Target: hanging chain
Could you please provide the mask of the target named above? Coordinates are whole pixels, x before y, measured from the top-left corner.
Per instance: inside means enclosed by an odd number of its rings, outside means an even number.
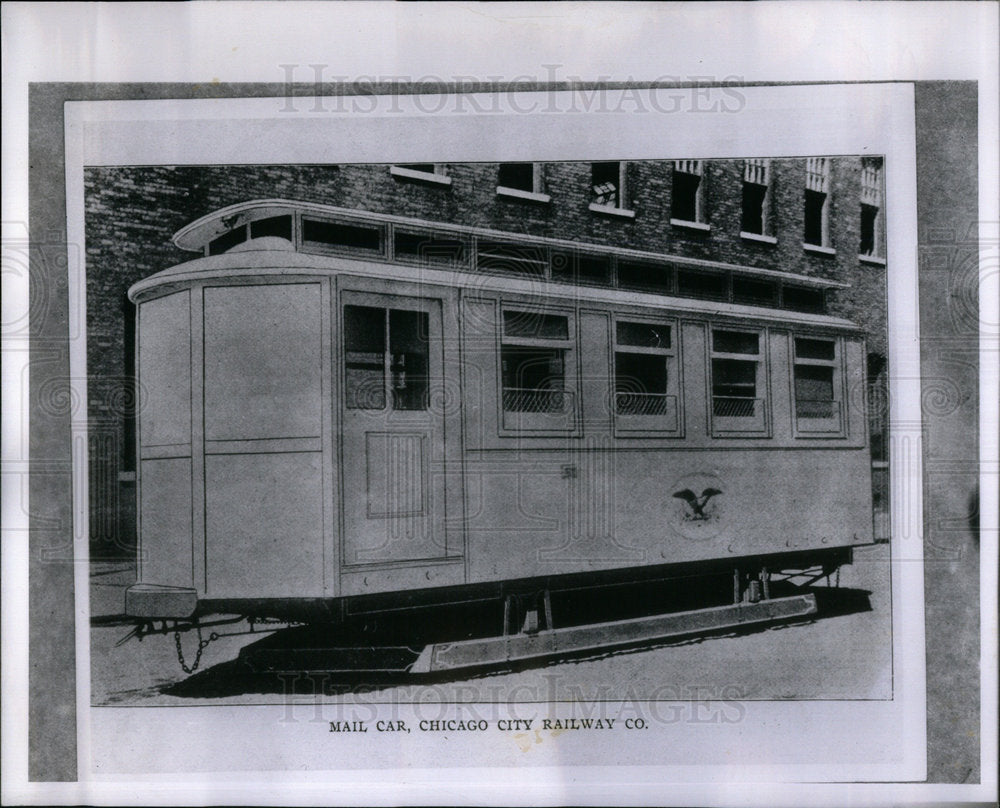
[[[199,667],[204,648],[208,646],[212,640],[217,639],[217,635],[213,632],[207,640],[203,640],[200,625],[197,629],[198,645],[194,661],[190,667],[186,664],[181,645],[180,632],[176,630],[174,634],[176,649],[178,660],[184,672],[188,674],[194,673]]]

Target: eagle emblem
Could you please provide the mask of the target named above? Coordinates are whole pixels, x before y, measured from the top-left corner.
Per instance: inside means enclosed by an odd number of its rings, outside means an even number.
[[[671,530],[687,539],[699,541],[713,538],[730,527],[730,507],[729,503],[731,488],[715,471],[706,470],[689,473],[677,478],[665,491],[666,513]]]
[[[711,513],[706,513],[705,509],[711,499],[716,496],[723,493],[719,488],[709,487],[703,490],[700,496],[696,495],[695,492],[688,488],[675,492],[672,496],[686,502],[690,508],[690,516],[686,517],[694,521],[707,520],[711,517]]]

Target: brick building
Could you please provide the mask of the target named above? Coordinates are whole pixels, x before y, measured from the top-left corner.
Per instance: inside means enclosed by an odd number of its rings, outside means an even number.
[[[880,394],[872,396],[872,449],[877,511],[886,509],[884,394],[886,343],[886,271],[881,160],[876,158],[840,157],[804,159],[607,162],[290,166],[100,167],[85,171],[90,452],[90,526],[94,556],[127,556],[134,545],[134,407],[143,405],[132,384],[134,316],[125,292],[136,281],[195,256],[173,245],[172,235],[194,220],[226,206],[255,199],[285,199],[467,228],[472,232],[501,233],[551,239],[662,258],[660,266],[673,268],[662,293],[806,310],[822,309],[861,324],[867,335],[869,383]],[[651,288],[623,262],[616,261],[581,281]],[[841,286],[825,293],[793,283],[794,276],[837,281]],[[772,271],[754,285],[739,268]]]

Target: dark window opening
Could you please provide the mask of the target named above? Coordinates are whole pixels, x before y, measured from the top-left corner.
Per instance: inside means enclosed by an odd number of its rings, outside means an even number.
[[[616,412],[620,414],[643,415],[662,415],[667,413],[667,361],[665,355],[615,352],[615,396]]]
[[[860,230],[860,239],[859,254],[867,256],[871,256],[876,255],[876,225],[879,211],[878,207],[861,203]]]
[[[758,361],[729,358],[712,358],[713,414],[720,417],[754,417],[757,413],[757,377]],[[719,330],[712,333],[712,352],[729,354],[760,355],[759,334],[755,333]]]
[[[831,361],[835,359],[835,342],[829,340],[825,340],[805,338],[795,338],[795,354],[797,358],[827,360]]]
[[[672,188],[671,217],[678,220],[694,222],[700,221],[699,216],[698,194],[701,181],[701,176],[673,170]]]
[[[303,219],[303,242],[331,246],[372,253],[382,253],[383,232],[381,227],[306,219]]]
[[[396,230],[394,234],[394,254],[397,259],[417,261],[423,263],[446,264],[453,265],[467,262],[467,244],[463,239],[430,233],[421,233]]]
[[[235,246],[246,241],[247,235],[245,226],[241,226],[233,230],[227,232],[213,240],[209,244],[209,255],[215,255],[224,253]]]
[[[867,370],[869,425],[871,448],[871,460],[877,462],[884,462],[888,460],[887,441],[888,427],[889,393],[887,383],[887,361],[884,355],[870,352],[867,357]]]
[[[743,232],[765,235],[765,205],[767,193],[767,186],[744,181],[742,197],[742,217],[741,228]]]
[[[508,310],[503,312],[504,330],[504,336],[511,337],[547,339],[568,339],[568,318],[564,316],[548,314],[540,312]]]
[[[556,413],[565,411],[566,405],[564,362],[564,353],[562,349],[504,345],[501,354],[503,397],[503,409],[509,412]]]
[[[796,364],[795,369],[795,377],[794,381],[796,405],[796,416],[802,418],[830,418],[834,416],[834,368],[829,366]]]
[[[777,286],[775,282],[744,277],[733,276],[733,302],[742,304],[772,306],[776,305],[777,295]]]
[[[384,409],[386,403],[385,392],[385,319],[386,313],[384,309],[363,306],[349,305],[344,307],[344,333],[346,358],[345,367],[345,400],[347,409]]]
[[[620,207],[623,203],[621,191],[621,162],[599,162],[592,164],[592,202],[595,204],[616,207]]]
[[[283,238],[291,241],[292,237],[292,216],[278,216],[257,220],[250,222],[250,234],[251,238],[258,238],[271,236]]]
[[[691,270],[679,270],[677,280],[677,293],[681,296],[719,300],[728,300],[728,276],[724,274]]]
[[[669,325],[664,325],[618,321],[616,325],[616,342],[620,345],[625,345],[638,347],[668,349],[671,347],[671,329]]]
[[[784,308],[807,313],[823,313],[825,309],[825,294],[823,290],[797,286],[786,286],[782,289],[783,304]]]
[[[420,163],[416,164],[396,164],[400,167],[412,171],[427,173],[435,173],[435,164],[431,163]]]
[[[811,245],[820,246],[825,246],[824,239],[824,210],[828,194],[822,192],[805,189],[805,201],[804,242]]]
[[[426,312],[403,310],[391,310],[389,316],[391,392],[394,410],[425,410],[428,406],[428,357],[429,349],[428,316]]]
[[[610,258],[606,256],[584,255],[577,255],[577,276],[579,282],[606,285],[610,282]]]
[[[618,284],[620,288],[638,291],[646,291],[664,294],[671,294],[674,288],[672,267],[669,265],[619,260],[618,265]]]
[[[498,186],[529,192],[534,191],[534,165],[530,163],[508,163],[499,165],[498,176]]]
[[[548,261],[548,253],[546,248],[529,245],[518,245],[504,242],[482,240],[478,241],[477,259],[477,269],[493,272],[505,272],[532,275],[540,278],[544,277]]]
[[[552,254],[552,275],[555,280],[567,282],[598,285],[610,285],[610,274],[611,262],[608,256],[577,254],[559,251]]]
[[[757,363],[753,361],[730,359],[712,359],[713,398],[713,415],[720,417],[751,417],[755,415],[757,402],[756,389]]]
[[[727,353],[753,355],[759,355],[759,335],[755,333],[724,331],[713,331],[713,351],[721,353]]]

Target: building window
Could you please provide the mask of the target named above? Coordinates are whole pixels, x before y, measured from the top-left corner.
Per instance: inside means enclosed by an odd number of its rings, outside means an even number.
[[[499,166],[498,173],[498,184],[496,190],[498,196],[521,200],[546,203],[550,201],[551,197],[544,193],[544,185],[542,163],[504,163]]]
[[[702,160],[673,161],[672,182],[671,224],[683,224],[688,223],[705,224],[703,165]]]
[[[591,164],[591,200],[588,208],[594,212],[621,218],[634,219],[635,213],[628,208],[627,162],[597,162]]]
[[[861,172],[860,229],[859,255],[872,258],[880,258],[884,256],[883,245],[884,234],[883,207],[883,165],[881,157],[863,157]]]
[[[592,204],[604,207],[621,208],[625,207],[626,202],[625,173],[625,162],[598,162],[591,164]]]
[[[426,163],[416,164],[395,164],[390,166],[390,174],[397,179],[407,180],[445,186],[451,185],[451,178],[447,175],[446,164]]]
[[[760,332],[713,330],[711,350],[712,420],[714,432],[763,432],[766,426],[765,413],[764,380]]]
[[[571,348],[568,316],[532,311],[505,310],[503,314],[503,336],[501,348],[502,406],[505,412],[522,413],[561,414],[571,409],[566,383],[567,361]]]
[[[505,188],[531,192],[539,190],[536,180],[535,163],[508,163],[499,165],[498,174],[498,185]]]
[[[829,248],[829,207],[830,185],[830,161],[826,158],[808,158],[806,170],[806,185],[804,195],[804,245],[825,248]]]
[[[769,212],[771,200],[771,161],[766,159],[746,159],[744,163],[744,169],[742,191],[742,210],[741,235],[770,236],[770,219]]]
[[[798,337],[794,341],[794,390],[796,427],[799,432],[840,432],[842,428],[842,409],[838,394],[839,384],[837,369],[838,364],[836,340]]]

